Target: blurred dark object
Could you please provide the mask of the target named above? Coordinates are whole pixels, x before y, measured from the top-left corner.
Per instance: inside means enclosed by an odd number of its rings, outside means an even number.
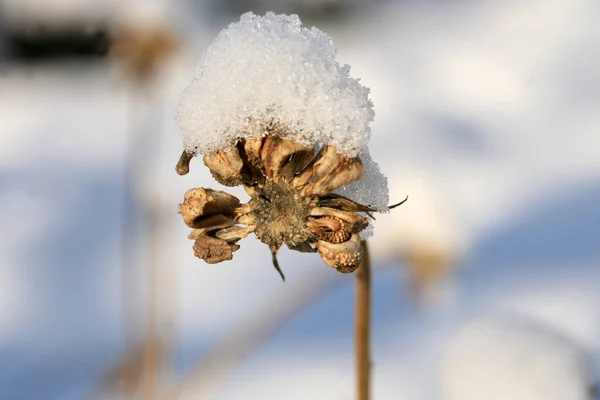
[[[177,51],[180,41],[178,35],[171,29],[165,26],[159,24],[143,23],[139,23],[135,25],[123,26],[116,30],[113,42],[110,47],[109,54],[113,59],[120,61],[129,77],[140,83],[145,83],[155,75],[163,64]]]
[[[231,14],[237,16],[246,12],[250,11],[263,16],[267,11],[271,11],[277,14],[298,14],[304,23],[319,23],[323,21],[338,21],[368,11],[370,8],[379,4],[381,0],[374,1],[360,0],[225,0],[220,4]]]
[[[349,8],[356,6],[356,0],[286,0],[282,1],[264,0],[226,0],[225,2],[234,14],[240,14],[248,11],[252,11],[256,13],[263,14],[268,11],[272,11],[276,13],[294,13],[306,15],[313,17],[334,18],[345,11]]]
[[[101,58],[107,55],[110,43],[110,36],[106,27],[91,27],[87,25],[78,26],[76,25],[70,26],[33,25],[25,27],[4,28],[6,54],[9,60],[36,63],[62,59]]]

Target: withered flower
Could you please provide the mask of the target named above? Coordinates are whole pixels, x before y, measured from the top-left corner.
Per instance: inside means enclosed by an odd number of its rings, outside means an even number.
[[[268,13],[264,18],[248,12],[221,33],[205,53],[197,70],[197,76],[183,94],[179,109],[178,122],[183,132],[184,150],[176,168],[180,175],[187,174],[192,157],[200,154],[216,181],[225,186],[242,186],[251,199],[243,205],[238,198],[224,192],[205,188],[196,188],[187,192],[179,210],[188,226],[194,229],[189,237],[194,240],[194,254],[209,263],[231,260],[240,240],[251,233],[270,248],[275,267],[283,277],[275,256],[282,245],[299,252],[317,252],[328,265],[343,273],[353,272],[361,263],[361,233],[369,224],[370,213],[387,210],[387,182],[368,155],[369,124],[374,115],[368,89],[349,76],[349,67],[335,62],[335,50],[329,37],[315,28],[303,28],[298,17]]]
[[[242,185],[252,199],[244,205],[235,197],[222,191],[203,188],[190,189],[178,209],[188,226],[194,229],[188,238],[195,240],[194,254],[210,264],[232,259],[233,253],[239,248],[238,241],[252,232],[262,242],[268,245],[272,253],[274,265],[281,274],[276,258],[277,251],[285,243],[289,249],[305,252],[318,252],[325,262],[342,273],[352,273],[361,263],[361,254],[359,233],[368,226],[367,218],[356,212],[371,212],[376,210],[331,192],[361,178],[363,174],[363,168],[359,157],[347,157],[338,153],[334,146],[325,146],[315,154],[315,148],[306,147],[273,134],[249,140],[241,140],[229,150],[222,150],[204,156],[204,163],[218,182],[227,186]],[[184,175],[189,169],[190,155],[184,151],[177,166],[177,171]]]

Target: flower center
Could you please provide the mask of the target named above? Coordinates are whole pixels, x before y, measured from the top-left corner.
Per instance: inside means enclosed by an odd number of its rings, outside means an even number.
[[[256,237],[265,244],[278,248],[284,243],[290,247],[294,247],[311,239],[312,235],[306,225],[307,218],[311,208],[311,198],[303,196],[285,183],[281,183],[267,180],[264,187],[260,189],[250,202],[252,213],[257,222],[255,232]]]

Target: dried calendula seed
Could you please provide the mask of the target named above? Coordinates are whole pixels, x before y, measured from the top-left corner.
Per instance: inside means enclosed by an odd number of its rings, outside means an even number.
[[[184,150],[181,155],[176,166],[176,171],[178,175],[185,175],[189,172],[189,168],[190,162],[194,155]]]
[[[194,219],[192,223],[187,225],[196,230],[212,231],[224,228],[230,226],[234,224],[234,220],[230,217],[226,216],[222,214],[217,214],[209,216]]]
[[[244,152],[249,164],[255,167],[258,171],[263,171],[263,166],[261,158],[261,151],[264,141],[264,137],[259,137],[243,141],[243,146]]]
[[[214,235],[218,238],[225,240],[229,242],[235,242],[245,237],[253,231],[254,227],[243,227],[238,225],[234,225],[227,228],[221,229]]]
[[[341,243],[331,243],[327,241],[321,240],[316,243],[317,249],[322,259],[330,266],[342,273],[350,273],[354,271],[360,266],[362,259],[361,242],[360,237],[354,233],[348,241]]]
[[[311,217],[326,216],[330,216],[335,217],[343,221],[348,224],[352,233],[357,233],[363,230],[368,226],[368,222],[367,218],[352,212],[344,211],[326,207],[315,207],[311,209],[310,215]]]
[[[362,164],[358,158],[351,158],[338,154],[334,146],[326,146],[315,163],[310,181],[304,188],[303,193],[307,195],[325,195],[338,188],[360,179],[363,175],[363,171]]]
[[[200,188],[196,188],[187,191],[184,197],[184,202],[179,205],[179,213],[183,215],[185,224],[194,228],[204,219],[211,216],[220,214],[227,215],[233,215],[236,209],[239,204],[239,200],[234,196],[222,191]]]
[[[261,158],[264,168],[266,176],[272,178],[276,178],[281,175],[286,179],[290,179],[297,172],[295,169],[296,165],[307,157],[307,153],[310,153],[312,158],[313,150],[292,141],[274,136],[269,136],[265,138],[261,151]],[[285,169],[284,166],[292,166]],[[299,156],[294,157],[297,153]]]
[[[218,263],[222,261],[231,260],[233,257],[233,252],[237,251],[240,247],[239,245],[229,243],[225,240],[209,236],[205,234],[199,236],[195,241],[193,248],[195,256],[202,259],[210,264]]]
[[[308,225],[311,230],[319,240],[321,240],[336,244],[344,242],[349,240],[352,234],[352,231],[350,226],[342,220],[333,216],[323,216],[318,218],[313,217],[309,218]]]
[[[244,177],[243,170],[244,164],[236,147],[233,147],[227,151],[223,150],[220,150],[204,156],[203,162],[210,170],[214,178],[220,183],[226,186],[236,186],[241,184]]]
[[[361,179],[363,175],[363,170],[361,162],[358,158],[354,158],[342,157],[334,170],[317,181],[313,187],[313,194],[318,195],[325,195],[343,186]]]

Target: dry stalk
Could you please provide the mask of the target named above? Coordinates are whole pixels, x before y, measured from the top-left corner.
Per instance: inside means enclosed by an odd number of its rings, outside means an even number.
[[[357,400],[368,400],[370,397],[370,369],[371,365],[370,346],[371,302],[371,269],[367,243],[364,239],[361,243],[361,248],[363,252],[362,263],[356,273],[355,314],[355,352]]]

